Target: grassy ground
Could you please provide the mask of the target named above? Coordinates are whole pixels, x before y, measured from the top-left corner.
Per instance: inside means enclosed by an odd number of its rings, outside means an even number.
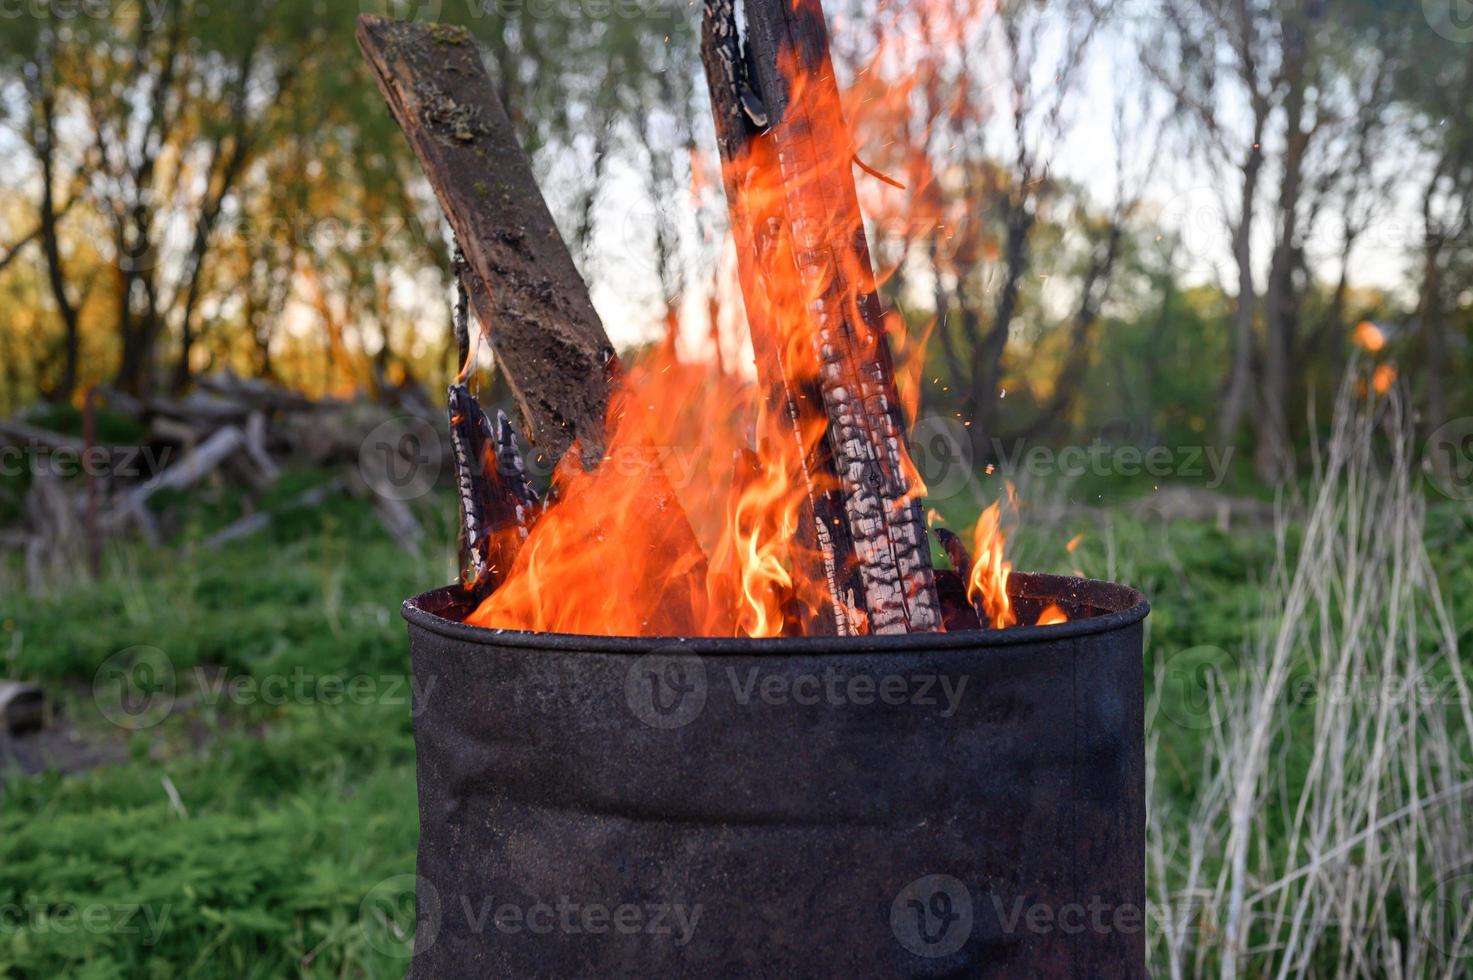
[[[187,544],[162,554],[110,554],[108,577],[53,600],[26,599],[10,582],[0,595],[0,675],[38,679],[63,695],[66,725],[123,761],[74,775],[0,776],[0,976],[401,976],[407,963],[396,919],[382,915],[380,898],[396,899],[414,868],[416,822],[407,650],[398,602],[448,577],[448,553],[410,560],[389,541],[362,503],[337,499],[323,509],[284,520],[263,536],[208,553]],[[1020,566],[1122,579],[1146,590],[1153,599],[1147,671],[1158,704],[1155,792],[1189,810],[1210,733],[1199,724],[1201,691],[1154,667],[1190,647],[1237,649],[1250,642],[1263,613],[1261,595],[1280,545],[1270,527],[1221,532],[1206,523],[1136,521],[1113,509],[1027,530],[1016,543]],[[1473,623],[1473,549],[1466,512],[1447,506],[1433,513],[1428,530],[1459,623]],[[156,648],[133,658],[156,668],[149,701],[118,701],[112,657],[137,646]],[[231,514],[228,500],[200,510],[182,538],[191,542]],[[448,540],[449,500],[420,501],[435,540]],[[318,474],[293,474],[278,493],[284,500]],[[1084,536],[1072,554],[1063,544],[1080,531]],[[237,681],[234,695],[222,694],[221,679]]]
[[[66,693],[64,715],[84,739],[121,747],[127,761],[79,775],[5,779],[0,815],[0,976],[162,976],[403,975],[395,936],[360,920],[360,904],[377,883],[414,867],[416,820],[407,651],[398,603],[449,574],[438,560],[406,560],[361,502],[345,500],[283,522],[261,537],[213,553],[185,548],[158,555],[114,555],[110,577],[55,600],[29,600],[10,589],[0,599],[0,675],[34,678]],[[108,659],[136,645],[157,649],[144,662],[164,667],[146,704],[116,701]],[[90,909],[102,928],[81,922]],[[214,521],[202,513],[198,531]]]

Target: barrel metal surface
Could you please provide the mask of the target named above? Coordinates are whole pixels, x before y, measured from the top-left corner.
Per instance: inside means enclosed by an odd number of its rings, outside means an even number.
[[[932,635],[763,641],[614,639],[498,632],[454,623],[456,593],[441,589],[405,603],[413,658],[420,825],[414,977],[859,977],[1136,978],[1145,977],[1143,597],[1118,585],[1019,573],[1011,587],[1024,609],[1060,599],[1073,621],[1061,626]]]

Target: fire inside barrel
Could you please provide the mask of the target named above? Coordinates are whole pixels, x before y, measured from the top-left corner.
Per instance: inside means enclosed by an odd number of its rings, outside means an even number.
[[[856,162],[818,0],[747,0],[747,42],[740,36],[731,0],[709,0],[704,10],[702,54],[708,75],[754,372],[727,371],[724,357],[681,360],[675,314],[667,342],[629,366],[618,364],[468,37],[370,18],[361,21],[360,41],[466,252],[460,279],[528,421],[527,435],[556,466],[545,502],[523,480],[516,436],[504,420],[493,425],[464,384],[452,386],[450,415],[461,502],[464,582],[476,601],[465,620],[484,627],[596,635],[754,637],[903,633],[1015,626],[998,507],[989,508],[973,532],[971,553],[954,537],[942,542],[951,567],[938,582],[923,505],[925,486],[911,458],[890,330],[902,321],[882,308],[853,174]],[[488,202],[463,190],[469,171],[482,167],[487,148],[498,155],[501,199]],[[442,103],[459,106],[455,131],[446,133]],[[548,318],[535,316],[537,302],[552,304]]]

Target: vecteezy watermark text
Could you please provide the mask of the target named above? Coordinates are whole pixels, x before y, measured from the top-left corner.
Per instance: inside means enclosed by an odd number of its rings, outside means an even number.
[[[631,713],[651,727],[668,730],[684,727],[701,715],[712,695],[728,696],[738,705],[745,707],[757,704],[771,707],[858,706],[914,707],[935,711],[943,718],[952,718],[958,711],[968,683],[969,676],[919,672],[887,674],[849,673],[836,668],[799,673],[766,670],[759,666],[746,667],[724,666],[715,676],[727,683],[714,685],[705,660],[691,653],[657,651],[636,659],[626,674],[625,695]]]
[[[22,932],[59,935],[98,934],[121,936],[136,936],[141,946],[152,947],[158,942],[168,922],[172,907],[133,903],[112,903],[31,902],[27,903],[0,903],[0,937],[6,937]]]
[[[397,958],[406,958],[431,948],[452,918],[464,926],[455,930],[477,936],[493,935],[638,936],[683,947],[691,943],[705,910],[703,904],[678,901],[609,902],[576,898],[570,895],[501,897],[494,894],[445,896],[427,878],[405,873],[377,882],[360,903],[360,923],[366,939],[375,949]]]
[[[434,675],[423,677],[398,674],[369,675],[313,674],[299,667],[288,673],[274,673],[261,676],[242,674],[231,677],[223,672],[197,667],[192,671],[201,702],[212,707],[224,702],[239,706],[261,704],[276,707],[290,704],[355,705],[412,705],[411,714],[417,717],[427,706],[438,680]]]
[[[992,445],[994,455],[1008,472],[1026,472],[1035,477],[1059,475],[1076,478],[1091,474],[1102,477],[1108,476],[1206,479],[1205,488],[1216,490],[1226,479],[1233,456],[1233,446],[1220,449],[1210,446],[1173,446],[1159,445],[1144,449],[1133,445],[1113,445],[1097,440],[1088,445],[1071,445],[1059,449],[1017,441],[1010,445],[995,438]]]
[[[492,930],[505,935],[514,935],[525,932],[540,935],[644,935],[670,938],[676,946],[685,946],[691,941],[704,910],[700,903],[689,905],[665,902],[608,904],[600,902],[583,902],[564,895],[553,900],[499,901],[493,896],[478,898],[462,895],[459,904],[472,933],[483,934]]]
[[[726,667],[726,673],[737,703],[747,705],[754,701],[773,706],[793,705],[808,706],[823,704],[834,706],[883,704],[893,706],[913,705],[924,707],[940,707],[939,716],[949,718],[956,713],[969,679],[967,675],[953,676],[928,673],[893,674],[878,676],[866,674],[845,674],[831,667],[820,673],[791,674],[765,671],[758,667],[751,667],[742,676],[735,667]]]
[[[166,467],[173,454],[173,447],[133,446],[46,446],[29,442],[23,445],[0,445],[0,476],[14,478],[28,473],[33,476],[50,476],[64,479],[82,476],[140,479],[159,472]]]

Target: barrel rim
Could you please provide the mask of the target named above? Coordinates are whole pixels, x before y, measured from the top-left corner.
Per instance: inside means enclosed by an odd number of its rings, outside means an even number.
[[[676,647],[682,651],[709,656],[882,654],[986,648],[1055,641],[1114,632],[1144,620],[1150,610],[1149,602],[1138,590],[1120,584],[1053,574],[1018,572],[1009,577],[1010,591],[1015,597],[1064,601],[1108,609],[1112,611],[1051,626],[1023,626],[1000,630],[902,634],[853,637],[786,637],[759,639],[728,637],[631,637],[519,631],[487,628],[447,619],[422,607],[439,599],[443,604],[458,587],[453,585],[423,593],[403,602],[401,614],[411,626],[451,639],[479,645],[559,652],[646,655],[654,648]]]

